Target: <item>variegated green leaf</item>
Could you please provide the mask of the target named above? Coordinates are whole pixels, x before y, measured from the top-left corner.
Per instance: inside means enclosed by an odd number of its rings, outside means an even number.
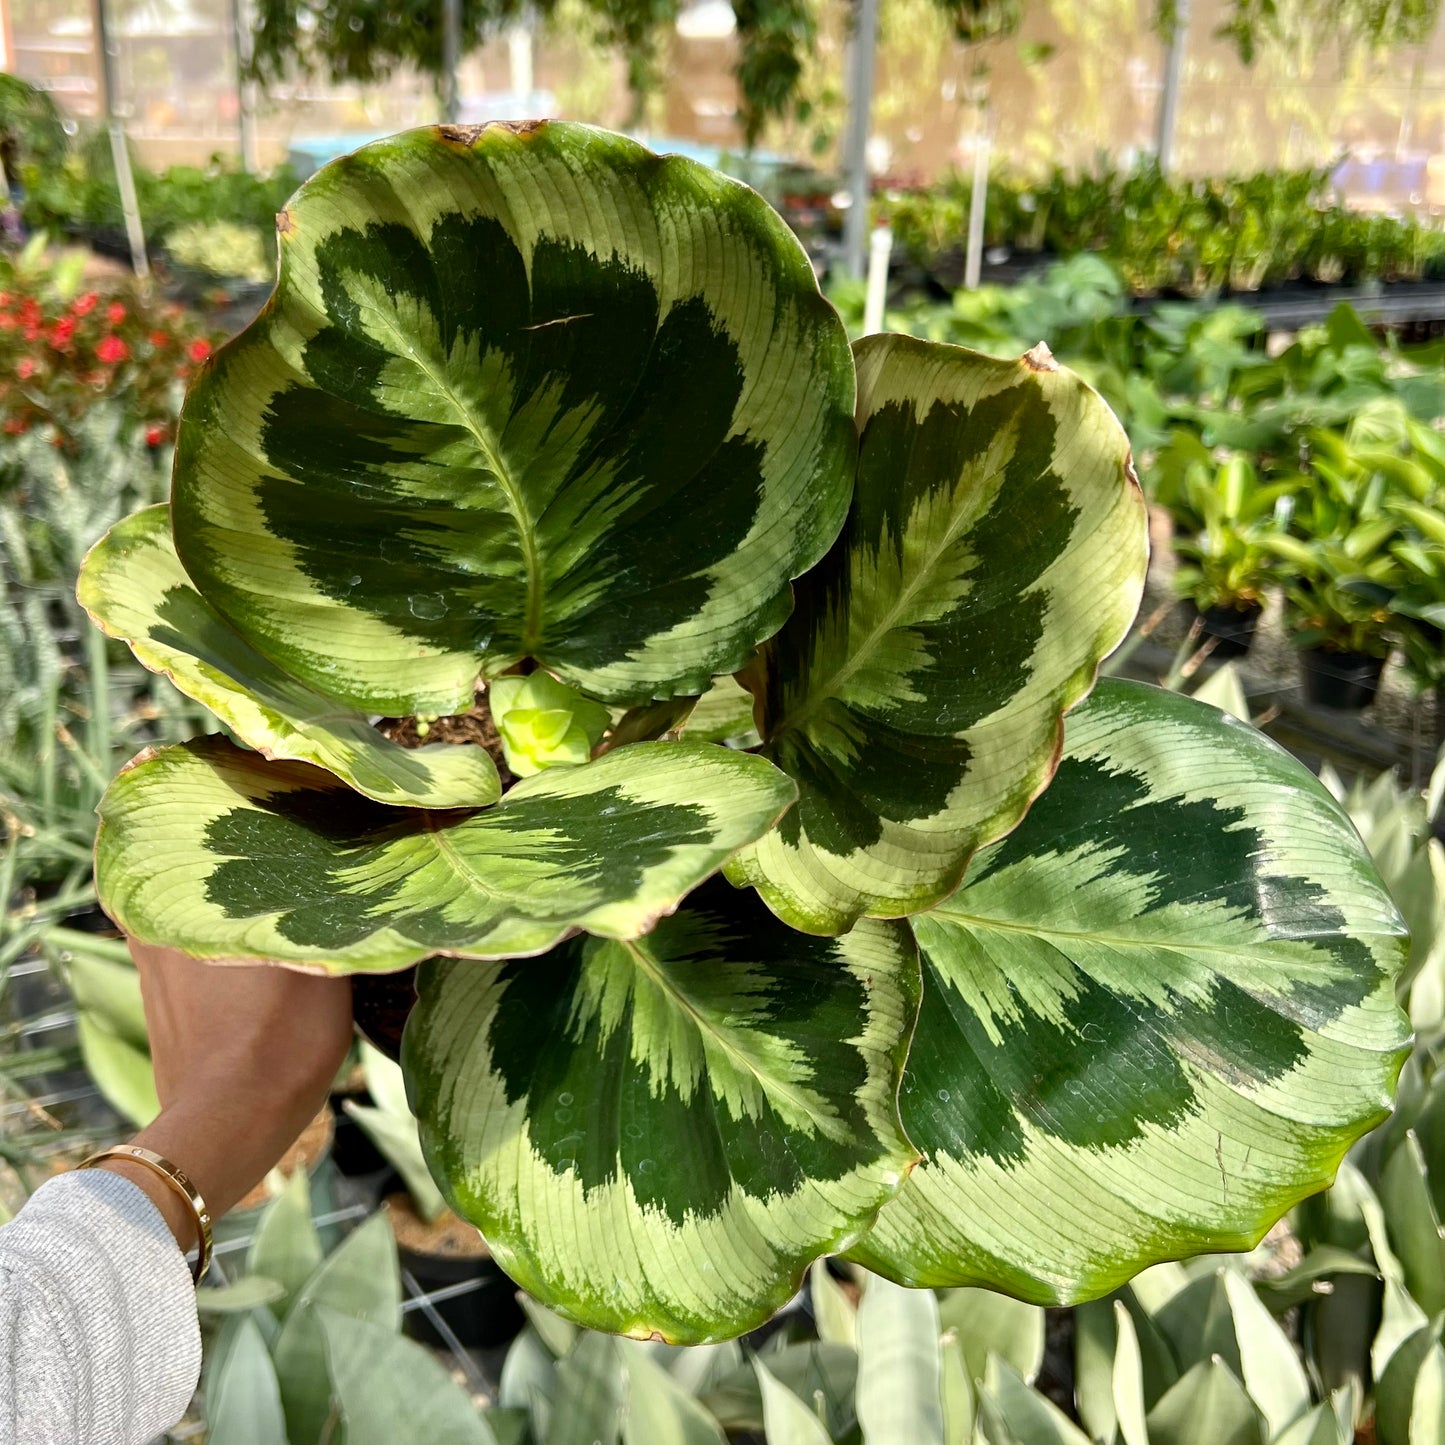
[[[280,282],[260,318],[219,354],[193,386],[180,421],[173,502],[178,554],[209,601],[260,650],[326,694],[375,713],[449,713],[470,702],[478,671],[490,679],[526,655],[598,699],[628,703],[704,690],[712,675],[735,670],[790,611],[790,580],[811,568],[837,536],[851,491],[853,371],[841,322],[821,297],[804,250],[758,194],[688,159],[656,156],[630,140],[576,124],[540,122],[412,130],[332,162],[304,185],[280,217]]]
[[[366,713],[336,702],[284,672],[227,625],[197,590],[180,563],[171,540],[170,509],[163,505],[144,509],[118,523],[89,553],[81,570],[76,594],[95,622],[106,634],[126,641],[143,666],[169,677],[184,693],[206,706],[244,741],[269,758],[308,762],[334,773],[359,792],[380,802],[423,807],[483,806],[496,801],[502,789],[492,758],[480,746],[434,744],[409,751],[376,731]]]
[[[898,1126],[896,1092],[917,1002],[916,956],[903,926],[869,921],[842,939],[809,938],[783,926],[752,896],[716,879],[635,943],[575,938],[542,957],[493,964],[432,962],[419,971],[419,1002],[406,1031],[403,1059],[430,1166],[454,1208],[482,1231],[499,1263],[523,1288],[567,1316],[594,1328],[692,1343],[738,1334],[762,1322],[796,1292],[809,1262],[856,1240],[916,1156]]]
[[[395,970],[435,953],[496,958],[542,952],[579,927],[606,937],[630,938],[644,932],[738,848],[771,825],[793,796],[792,783],[764,760],[708,744],[644,743],[617,750],[583,767],[552,769],[520,783],[492,808],[473,813],[391,809],[356,795],[330,774],[296,763],[270,763],[214,737],[145,755],[114,781],[102,800],[96,847],[96,887],[103,906],[129,935],[208,959],[262,958],[335,972]]]
[[[734,881],[753,883],[783,919],[809,932],[838,933],[862,914],[896,917],[929,907],[954,890],[973,851],[1012,828],[1050,776],[1058,755],[1063,713],[1089,691],[1101,659],[1122,639],[1139,603],[1147,555],[1144,508],[1121,427],[1097,394],[1040,349],[1013,363],[891,334],[858,343],[860,459],[854,502],[843,535],[820,567],[799,584],[795,615],[743,678],[757,693],[766,754],[800,783],[799,807],[729,868]]]
[[[979,856],[967,884],[945,905],[911,921],[924,956],[924,1002],[900,1101],[905,1129],[926,1156],[854,1257],[908,1284],[982,1283],[1043,1304],[1104,1294],[1153,1260],[1250,1247],[1291,1203],[1329,1184],[1347,1147],[1386,1112],[1408,1037],[1392,991],[1404,950],[1400,920],[1346,814],[1308,772],[1261,734],[1206,705],[1137,684],[1106,682],[1069,720],[1064,758],[1053,782],[1014,833]]]

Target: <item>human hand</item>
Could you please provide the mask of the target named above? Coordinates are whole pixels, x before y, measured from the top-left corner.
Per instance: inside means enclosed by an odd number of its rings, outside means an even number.
[[[130,940],[130,950],[139,972],[161,1114],[132,1141],[169,1158],[191,1178],[214,1218],[224,1213],[262,1179],[322,1106],[352,1038],[351,980],[305,974],[274,965],[222,965],[201,963],[178,951]],[[178,1198],[144,1168],[112,1160],[104,1164],[140,1184],[161,1209],[184,1250],[196,1244],[190,1214]]]

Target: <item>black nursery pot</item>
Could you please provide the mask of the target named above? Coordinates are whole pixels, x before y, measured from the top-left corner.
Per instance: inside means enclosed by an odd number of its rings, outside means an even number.
[[[475,1286],[451,1297],[434,1301],[431,1306],[464,1348],[491,1348],[508,1342],[518,1334],[526,1321],[516,1298],[518,1286],[489,1255],[431,1254],[397,1243],[400,1268],[411,1276],[423,1292],[430,1295],[464,1283]],[[403,1316],[403,1331],[412,1339],[442,1350],[450,1345],[423,1309],[408,1309]],[[394,1172],[381,1184],[380,1199],[404,1192],[404,1184]],[[408,1288],[403,1299],[412,1297]]]
[[[1359,653],[1318,648],[1304,651],[1300,654],[1306,697],[1309,702],[1343,711],[1359,711],[1369,706],[1375,699],[1386,659]]]
[[[406,1022],[417,999],[415,986],[416,968],[412,967],[397,972],[385,974],[355,974],[352,980],[352,1008],[354,1025],[359,1035],[394,1062],[399,1062],[402,1036]]]
[[[1212,657],[1220,659],[1241,657],[1249,652],[1263,609],[1262,605],[1255,604],[1244,607],[1216,606],[1198,612],[1202,627],[1202,638],[1213,641]]]
[[[369,1095],[361,1093],[353,1095],[333,1095],[332,1100],[335,1111],[335,1130],[332,1148],[332,1157],[340,1173],[347,1178],[366,1178],[389,1168],[387,1162],[365,1131],[343,1107],[344,1098],[354,1098],[358,1103],[371,1104]]]
[[[400,1267],[409,1273],[427,1294],[476,1279],[480,1281],[476,1288],[435,1302],[432,1306],[464,1348],[490,1348],[507,1343],[519,1333],[525,1321],[516,1299],[517,1286],[491,1258],[431,1256],[399,1248]],[[446,1348],[448,1344],[422,1309],[411,1309],[403,1315],[403,1330],[410,1338],[435,1348]]]

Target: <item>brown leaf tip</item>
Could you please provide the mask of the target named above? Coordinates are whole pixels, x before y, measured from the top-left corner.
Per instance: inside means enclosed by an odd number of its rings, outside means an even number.
[[[296,228],[295,221],[289,209],[283,209],[276,215],[276,228],[279,236],[285,236],[294,232]]]
[[[118,777],[148,762],[157,756],[162,749],[154,745],[148,745],[121,766],[117,773]]]
[[[479,125],[440,124],[436,128],[437,135],[444,141],[464,147],[472,147],[486,127]]]
[[[1059,365],[1046,342],[1041,341],[1022,355],[1021,360],[1030,369],[1037,372],[1055,372],[1059,370]]]
[[[445,142],[467,148],[472,148],[488,129],[502,129],[519,136],[532,134],[544,128],[548,122],[544,120],[525,120],[521,121],[494,121],[483,124],[441,124],[435,127],[437,135]]]

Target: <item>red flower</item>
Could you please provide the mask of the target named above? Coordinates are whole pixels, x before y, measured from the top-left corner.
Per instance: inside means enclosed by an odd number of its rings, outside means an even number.
[[[34,360],[29,357],[22,357],[16,366],[16,373],[20,380],[27,380],[35,374],[37,366]]]
[[[51,345],[57,349],[62,349],[70,343],[76,329],[76,323],[74,319],[69,317],[63,317],[54,324],[50,337]],[[27,327],[27,340],[29,336]]]
[[[187,354],[191,360],[199,363],[205,361],[211,354],[211,345],[206,339],[197,339],[190,344]]]
[[[148,340],[153,347],[160,347],[168,344],[169,337],[166,332],[159,330],[152,330],[148,335]]]
[[[127,314],[125,306],[118,302],[114,302],[109,305],[106,312],[107,320],[113,325],[118,325],[125,320]]]
[[[15,330],[19,323],[16,317],[8,313],[0,312],[0,330]]]
[[[23,435],[28,429],[28,424],[22,417],[10,417],[3,423],[3,430],[5,434],[13,436]]]
[[[76,298],[70,309],[74,315],[83,317],[91,312],[98,303],[99,298],[96,292],[90,290]]]
[[[145,444],[152,449],[159,447],[165,440],[165,430],[161,425],[152,424],[145,429]]]
[[[111,335],[103,338],[96,349],[96,357],[102,362],[108,364],[115,364],[126,360],[130,354],[125,342],[118,337]]]

